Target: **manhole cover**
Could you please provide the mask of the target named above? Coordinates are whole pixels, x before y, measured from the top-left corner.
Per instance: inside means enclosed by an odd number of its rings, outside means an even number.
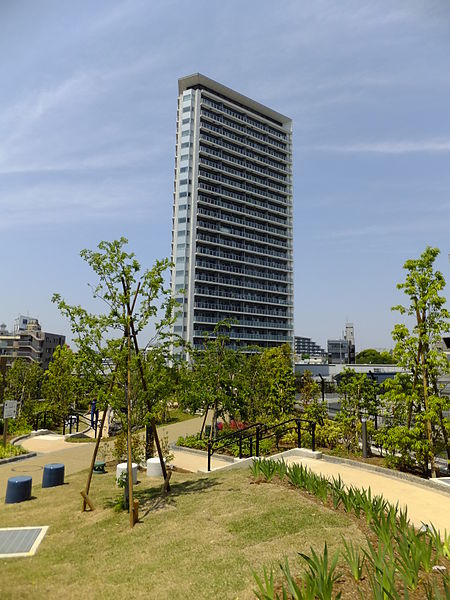
[[[4,528],[0,529],[0,558],[17,557],[30,556],[34,555],[40,543],[47,532],[48,526],[30,527]]]
[[[18,472],[23,472],[28,473],[30,472],[41,471],[43,470],[43,466],[39,465],[18,465],[16,466],[11,468],[11,471]]]

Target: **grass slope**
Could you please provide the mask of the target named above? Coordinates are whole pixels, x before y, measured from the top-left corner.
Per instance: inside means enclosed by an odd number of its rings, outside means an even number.
[[[86,473],[66,477],[66,485],[50,489],[33,488],[35,499],[18,505],[0,505],[0,526],[50,525],[48,533],[34,558],[0,560],[0,587],[2,599],[16,598],[106,598],[211,599],[252,599],[255,586],[252,570],[260,571],[262,565],[275,566],[286,556],[293,559],[299,551],[308,553],[311,546],[321,552],[325,539],[332,553],[339,544],[341,535],[363,544],[363,535],[351,519],[298,494],[295,490],[280,486],[252,484],[247,471],[234,471],[206,477],[174,473],[171,495],[161,496],[161,482],[140,475],[141,482],[134,488],[141,502],[140,521],[132,531],[128,526],[128,514],[113,512],[112,505],[121,492],[114,484],[114,474],[112,468],[107,475],[94,476],[91,496],[97,508],[93,513],[81,513],[79,491],[84,485]]]

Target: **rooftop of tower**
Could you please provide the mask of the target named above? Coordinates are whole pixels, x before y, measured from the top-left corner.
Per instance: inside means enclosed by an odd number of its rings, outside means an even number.
[[[289,128],[293,121],[288,117],[261,104],[256,101],[241,94],[224,85],[217,82],[199,73],[195,73],[178,79],[178,86],[179,94],[191,88],[199,87],[208,89],[215,93],[233,101],[238,104],[242,104],[243,108],[251,109],[257,113],[275,122],[279,125]]]

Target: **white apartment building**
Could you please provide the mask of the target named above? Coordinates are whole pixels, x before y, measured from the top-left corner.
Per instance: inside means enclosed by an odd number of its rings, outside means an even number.
[[[242,347],[253,346],[270,347],[286,343],[293,344],[293,271],[292,120],[200,74],[195,74],[179,79],[172,242],[172,289],[183,309],[174,327],[175,331],[196,347],[201,347],[205,332],[212,332],[219,321],[227,318],[235,321],[229,333],[233,345]]]

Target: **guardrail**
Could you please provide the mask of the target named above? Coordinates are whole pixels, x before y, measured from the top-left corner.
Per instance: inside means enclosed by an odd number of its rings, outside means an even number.
[[[42,429],[47,429],[47,425],[53,423],[62,424],[62,434],[66,435],[67,430],[70,435],[74,432],[79,432],[80,424],[90,427],[92,426],[90,418],[86,416],[84,412],[73,411],[65,416],[50,410],[44,410],[34,415],[34,429],[37,430],[41,424]],[[96,439],[97,435],[99,413],[96,409],[93,421],[94,436]]]
[[[208,459],[207,467],[209,472],[211,469],[211,458],[216,451],[238,443],[239,452],[239,459],[243,458],[243,443],[248,440],[249,452],[248,456],[260,457],[260,441],[274,437],[281,437],[290,431],[296,430],[297,434],[297,447],[302,448],[302,428],[308,430],[311,434],[311,442],[312,450],[315,451],[315,438],[316,422],[300,418],[292,418],[276,425],[268,426],[259,422],[242,428],[237,431],[221,436],[214,440],[209,440],[207,445]],[[255,454],[253,454],[253,442],[255,449]]]

